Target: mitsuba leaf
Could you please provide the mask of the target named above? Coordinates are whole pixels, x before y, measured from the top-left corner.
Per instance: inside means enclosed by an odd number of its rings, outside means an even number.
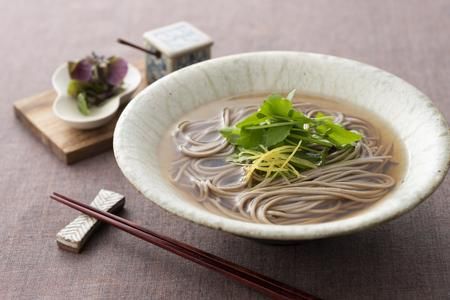
[[[254,129],[250,130],[245,127],[239,130],[231,128],[225,128],[221,130],[222,135],[228,140],[231,144],[238,145],[245,148],[250,149],[256,148],[260,146],[263,146],[267,148],[275,145],[283,141],[289,135],[291,126],[280,126],[276,127],[264,128],[258,129]]]
[[[288,113],[292,108],[292,102],[289,100],[279,95],[271,95],[264,101],[259,110],[259,112],[267,116],[274,117],[288,117]]]
[[[312,121],[308,118],[301,112],[295,109],[292,104],[291,100],[278,95],[270,95],[264,102],[259,110],[259,112],[267,116],[277,119],[290,120],[298,122],[300,127],[304,124]]]
[[[240,136],[240,129],[229,127],[225,127],[220,130],[221,135],[231,144],[235,145]]]
[[[262,144],[266,147],[270,147],[284,141],[289,134],[292,126],[279,126],[277,127],[273,127],[265,129],[264,136],[264,144]]]
[[[278,95],[272,95],[265,99],[258,111],[252,114],[232,127],[228,127],[221,130],[221,134],[232,144],[236,146],[236,153],[231,157],[231,161],[248,166],[246,177],[251,176],[254,172],[265,173],[265,178],[272,179],[277,176],[288,177],[292,175],[297,178],[301,176],[299,171],[314,169],[327,163],[329,155],[338,149],[352,149],[362,137],[359,133],[348,130],[339,124],[334,123],[334,117],[318,113],[312,119],[306,116],[294,107],[291,101],[294,97],[295,89],[285,98]]]
[[[318,121],[320,125],[316,126],[316,131],[322,135],[326,136],[330,140],[338,147],[341,148],[359,141],[363,137],[359,134],[346,129],[340,125],[335,123],[331,119],[325,118],[325,114],[318,113],[317,116],[320,120]]]
[[[268,116],[267,116],[263,114],[258,111],[250,115],[246,118],[235,125],[237,128],[241,128],[245,126],[253,126],[258,125],[262,123],[267,120],[268,120]]]
[[[300,127],[303,127],[304,124],[308,124],[311,123],[311,119],[310,119],[307,117],[301,112],[297,110],[293,109],[292,109],[288,112],[288,116],[293,120],[298,122]]]
[[[347,145],[350,145],[360,140],[362,136],[354,132],[347,130],[341,126],[336,124],[327,124],[328,129],[326,131],[325,135],[333,142],[339,147],[343,147]],[[323,127],[318,125],[318,130],[320,130],[319,128]]]
[[[236,144],[245,148],[250,149],[255,148],[259,146],[264,144],[264,142],[265,136],[264,138],[265,129],[249,130],[248,130],[244,128],[240,130],[240,134],[238,139],[236,140]]]

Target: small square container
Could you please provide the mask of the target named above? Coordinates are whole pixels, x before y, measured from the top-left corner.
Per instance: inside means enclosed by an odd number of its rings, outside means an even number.
[[[163,27],[146,32],[143,36],[145,41],[146,48],[155,52],[157,51],[161,53],[160,58],[146,53],[146,79],[149,84],[172,72],[195,63],[209,59],[211,56],[211,49],[213,42],[211,38],[188,22],[180,22]]]

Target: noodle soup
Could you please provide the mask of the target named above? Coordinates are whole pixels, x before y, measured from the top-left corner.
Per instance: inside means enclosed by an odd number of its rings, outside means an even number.
[[[233,126],[255,114],[266,95],[247,95],[211,102],[186,115],[169,129],[162,142],[161,147],[163,172],[184,197],[213,213],[242,221],[283,225],[320,223],[350,216],[377,203],[401,181],[406,164],[403,147],[383,122],[368,112],[330,99],[308,96],[297,96],[292,99],[292,107],[309,119],[328,118],[348,132],[358,133],[361,137],[358,141],[344,147],[328,146],[319,139],[313,140],[302,134],[302,128],[298,129],[298,135],[292,127],[284,146],[256,147],[250,150],[243,150],[225,138],[220,129]],[[285,162],[274,166],[274,158],[281,155],[276,149],[290,149],[291,153],[284,153]],[[255,159],[235,159],[238,151],[260,155]],[[279,123],[280,127],[289,125]],[[255,167],[255,160],[260,164]],[[270,170],[270,181],[267,174]],[[301,164],[297,168],[295,162]]]

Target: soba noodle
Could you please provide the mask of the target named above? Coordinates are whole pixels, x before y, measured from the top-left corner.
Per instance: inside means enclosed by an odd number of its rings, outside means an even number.
[[[320,111],[334,117],[334,121],[351,130],[359,131],[364,137],[353,147],[341,149],[329,155],[324,166],[303,172],[302,177],[291,180],[282,177],[269,182],[254,174],[252,179],[246,180],[243,167],[226,160],[234,151],[234,146],[228,143],[219,132],[222,127],[231,126],[257,110],[257,106],[251,106],[224,108],[218,116],[203,120],[180,122],[172,134],[178,150],[178,158],[171,163],[170,178],[173,183],[186,191],[190,191],[205,208],[215,213],[239,220],[252,222],[272,224],[306,224],[330,221],[366,207],[383,197],[395,184],[394,178],[384,173],[390,162],[392,146],[382,144],[379,132],[367,121],[335,111],[320,108],[312,104],[302,104],[294,105],[310,118]]]

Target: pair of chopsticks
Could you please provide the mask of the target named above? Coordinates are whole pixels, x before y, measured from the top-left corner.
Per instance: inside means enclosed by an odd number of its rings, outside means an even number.
[[[66,205],[70,207],[131,234],[139,238],[203,266],[213,270],[227,277],[256,290],[274,299],[320,299],[307,293],[250,270],[187,244],[159,234],[145,228],[128,220],[107,212],[102,211],[81,202],[72,199],[58,193],[53,193],[50,198]]]

